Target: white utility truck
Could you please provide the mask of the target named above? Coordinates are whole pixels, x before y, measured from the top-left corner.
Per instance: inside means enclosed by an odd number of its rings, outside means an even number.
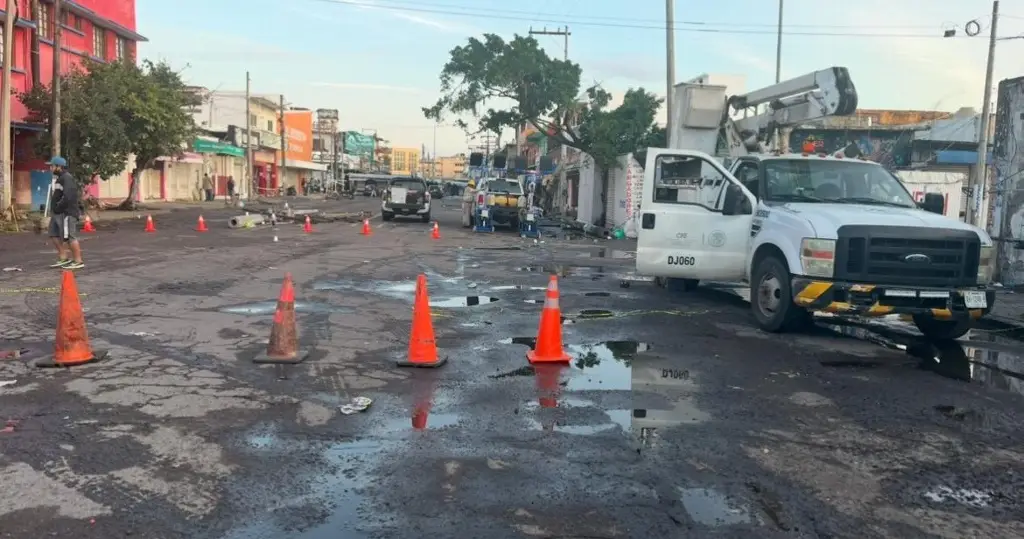
[[[700,80],[676,86],[672,149],[648,149],[643,185],[636,264],[638,273],[655,276],[658,284],[680,284],[685,291],[695,288],[700,280],[749,284],[752,311],[761,329],[779,333],[811,322],[813,312],[866,316],[908,314],[923,334],[932,339],[957,339],[992,308],[995,297],[991,284],[995,261],[993,242],[984,230],[943,216],[943,195],[928,196],[919,205],[894,174],[877,163],[836,155],[787,153],[768,150],[772,140],[780,148],[778,132],[825,117],[851,115],[857,107],[857,94],[846,68],[833,67],[742,95],[727,97],[725,87],[702,84]]]

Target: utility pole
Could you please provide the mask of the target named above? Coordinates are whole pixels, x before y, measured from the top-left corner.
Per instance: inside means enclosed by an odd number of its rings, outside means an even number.
[[[571,33],[567,25],[564,29],[560,28],[552,31],[548,31],[545,26],[542,30],[533,30],[531,26],[529,31],[529,35],[541,35],[560,36],[564,38],[563,55],[563,59],[567,61],[568,59],[568,40]]]
[[[775,80],[776,84],[781,83],[781,63],[782,45],[783,23],[783,12],[784,0],[779,0],[778,15],[777,38],[776,63],[776,67]]]
[[[277,188],[283,188],[284,183],[286,159],[286,153],[287,141],[285,123],[285,102],[283,94],[279,94],[279,116],[280,146],[281,164],[278,173]]]
[[[251,79],[250,74],[247,70],[246,74],[245,107],[245,143],[246,163],[245,172],[248,179],[248,198],[251,200],[257,184],[254,175],[254,156],[251,141]]]
[[[61,155],[61,108],[60,104],[62,69],[62,26],[61,22],[62,16],[62,0],[54,0],[52,24],[53,24],[53,51],[51,88],[52,100],[51,123],[51,137],[52,155]]]
[[[666,75],[667,79],[666,108],[667,118],[666,129],[667,147],[673,148],[673,105],[672,100],[675,81],[675,50],[674,27],[674,0],[666,0]]]
[[[15,0],[6,0],[6,16],[4,26],[2,58],[2,95],[0,95],[0,137],[0,150],[3,154],[0,163],[0,190],[0,220],[8,209],[11,209],[13,219],[13,182],[11,162],[11,89],[14,23],[17,8]]]
[[[992,84],[997,37],[997,30],[999,14],[999,0],[993,1],[988,54],[980,124],[979,141],[977,151],[977,160],[974,172],[969,179],[969,190],[970,202],[967,213],[967,222],[984,228],[984,224],[979,225],[977,221],[980,216],[978,211],[982,199],[981,195],[985,188],[987,181],[987,157],[989,141],[989,119],[991,112]]]
[[[535,31],[531,28],[529,32],[530,35],[548,35],[563,36],[564,40],[563,55],[563,60],[568,61],[568,41],[570,34],[568,26],[563,29],[553,31],[549,31],[545,28],[540,31]],[[559,154],[560,156],[558,165],[559,173],[559,185],[565,186],[566,182],[566,176],[567,146],[563,143],[559,143]],[[569,120],[569,111],[563,116],[563,121],[567,123]],[[567,126],[560,126],[563,128]]]

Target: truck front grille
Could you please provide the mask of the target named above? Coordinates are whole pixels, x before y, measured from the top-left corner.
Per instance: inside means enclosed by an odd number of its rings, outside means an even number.
[[[980,239],[975,232],[914,227],[897,227],[866,225],[848,225],[839,228],[836,250],[836,280],[891,285],[934,287],[949,287],[970,286],[975,285],[980,256]]]

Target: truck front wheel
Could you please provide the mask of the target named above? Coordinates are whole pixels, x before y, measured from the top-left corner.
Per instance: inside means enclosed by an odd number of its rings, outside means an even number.
[[[812,313],[794,304],[792,299],[791,276],[785,263],[772,254],[760,260],[753,273],[751,283],[750,300],[753,313],[760,329],[768,332],[779,333],[802,328],[814,322]]]
[[[972,326],[972,321],[968,318],[953,320],[941,320],[925,315],[914,315],[913,320],[916,326],[926,338],[936,341],[946,341],[958,339],[968,332]]]

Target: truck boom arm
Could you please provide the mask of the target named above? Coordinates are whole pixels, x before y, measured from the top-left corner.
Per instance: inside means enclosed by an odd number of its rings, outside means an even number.
[[[732,110],[738,111],[767,104],[769,108],[766,112],[734,121],[736,128],[742,132],[755,132],[762,136],[768,131],[778,128],[788,127],[831,116],[846,116],[855,112],[857,105],[857,92],[847,69],[843,67],[833,67],[805,75],[745,94],[730,97],[727,102]]]

